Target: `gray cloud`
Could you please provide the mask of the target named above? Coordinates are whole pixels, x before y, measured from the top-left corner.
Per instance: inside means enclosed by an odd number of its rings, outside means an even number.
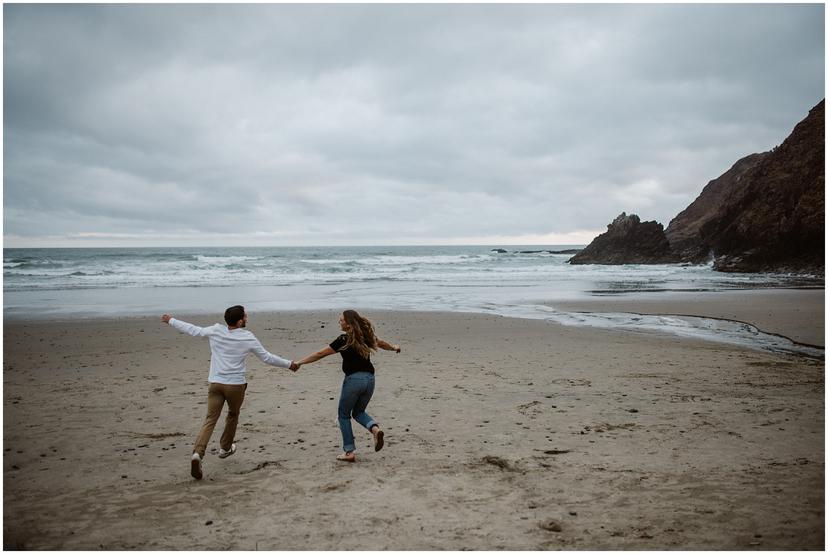
[[[666,223],[695,198],[703,186],[744,155],[776,146],[824,95],[824,5],[31,5],[9,4],[4,9],[4,217],[6,246],[44,244],[237,243],[304,244],[529,240],[545,241],[596,234],[621,210]]]

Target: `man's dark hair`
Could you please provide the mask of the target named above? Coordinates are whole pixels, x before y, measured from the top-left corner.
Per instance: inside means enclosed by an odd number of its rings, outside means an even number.
[[[245,312],[244,307],[240,305],[236,305],[229,308],[225,311],[224,318],[226,323],[230,326],[235,326],[238,322],[244,318]]]

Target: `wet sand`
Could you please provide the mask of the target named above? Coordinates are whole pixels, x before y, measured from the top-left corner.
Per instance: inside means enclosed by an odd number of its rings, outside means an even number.
[[[249,387],[237,433],[238,453],[222,461],[215,456],[221,421],[208,449],[203,482],[189,477],[189,455],[206,410],[207,342],[181,334],[153,319],[4,322],[4,547],[32,549],[235,549],[239,550],[622,549],[824,549],[824,362],[669,336],[573,327],[489,315],[367,311],[382,338],[402,344],[403,353],[377,353],[377,389],[368,411],[386,428],[386,448],[373,453],[369,433],[355,424],[359,460],[354,465],[335,462],[340,442],[335,410],[342,374],[333,356],[292,373],[249,359]],[[322,347],[338,335],[336,311],[251,315],[249,327],[273,353],[297,358]],[[757,324],[813,344],[812,327],[825,324],[822,308],[807,291],[795,299],[773,295],[757,295],[773,315]],[[729,314],[721,302],[700,305],[689,302],[666,311],[724,317]],[[199,325],[212,324],[221,317],[175,315]],[[811,314],[790,318],[792,300]]]
[[[824,290],[802,290],[771,289],[767,290],[745,290],[722,292],[682,292],[644,293],[607,297],[597,297],[575,302],[555,302],[554,308],[564,311],[607,312],[625,312],[649,315],[686,315],[704,317],[713,317],[752,324],[764,332],[784,336],[796,342],[824,347],[825,343],[824,314]]]

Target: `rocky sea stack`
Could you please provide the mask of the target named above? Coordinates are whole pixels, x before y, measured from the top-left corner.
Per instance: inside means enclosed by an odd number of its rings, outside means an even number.
[[[621,213],[608,227],[607,231],[595,238],[589,246],[571,258],[568,263],[575,264],[639,264],[670,263],[678,261],[672,252],[664,231],[662,224],[653,221],[641,222],[639,217],[634,214]]]
[[[622,214],[584,250],[569,261],[574,264],[670,263],[675,262],[706,263],[713,260],[715,270],[733,272],[785,272],[824,273],[825,221],[824,199],[825,173],[824,99],[808,113],[781,145],[768,152],[749,155],[736,162],[727,172],[707,184],[697,199],[671,221],[666,231],[655,221],[640,223],[638,216]]]

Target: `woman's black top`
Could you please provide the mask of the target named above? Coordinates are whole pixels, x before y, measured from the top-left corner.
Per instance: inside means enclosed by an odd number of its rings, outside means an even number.
[[[329,345],[334,351],[341,353],[342,359],[342,371],[347,375],[359,372],[365,372],[374,373],[374,368],[370,360],[370,356],[367,358],[363,357],[353,349],[346,346],[347,342],[347,334],[342,334]]]

